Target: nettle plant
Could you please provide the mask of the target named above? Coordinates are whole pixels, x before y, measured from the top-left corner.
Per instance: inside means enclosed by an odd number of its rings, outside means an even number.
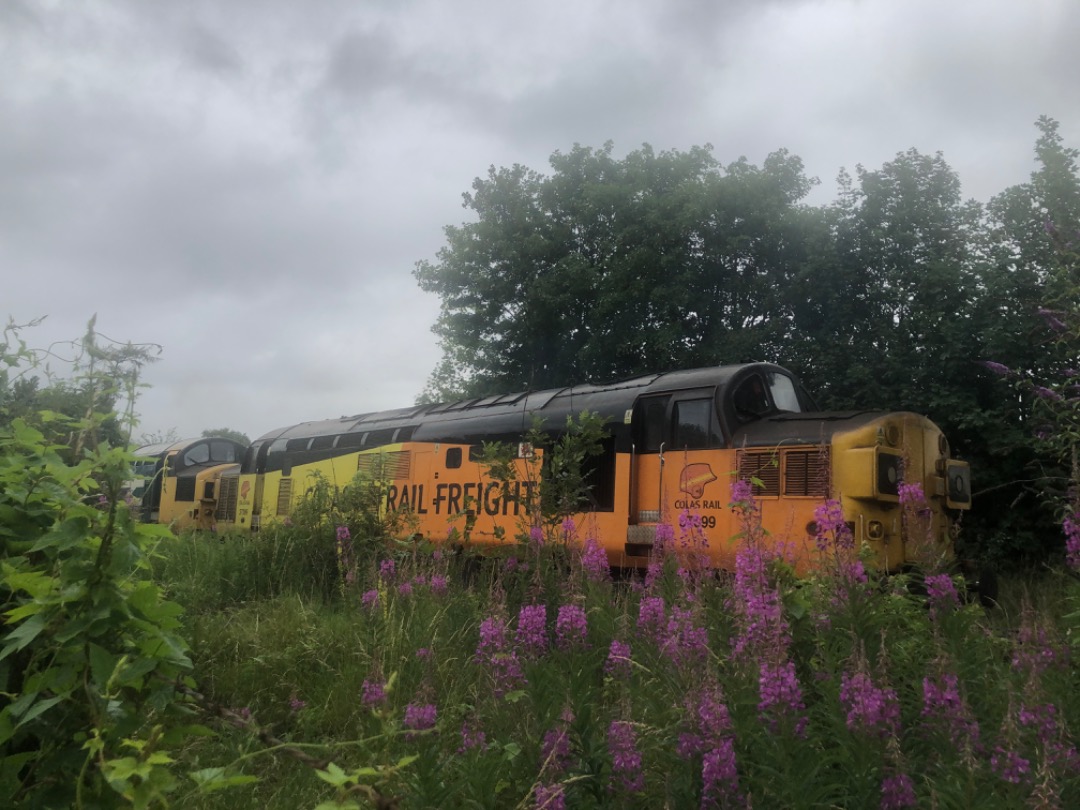
[[[161,801],[174,786],[170,750],[193,731],[178,685],[190,666],[185,642],[178,633],[180,607],[166,600],[148,575],[148,556],[163,535],[162,528],[140,524],[119,495],[131,461],[127,451],[99,441],[99,428],[110,415],[97,411],[100,402],[126,398],[129,424],[139,368],[151,359],[150,347],[101,344],[92,320],[85,337],[77,344],[71,372],[89,395],[81,418],[46,412],[0,421],[0,591],[4,623],[0,658],[0,792],[19,807],[108,806],[127,803],[145,807]],[[10,381],[40,360],[19,337],[19,327],[9,324],[0,347],[0,396],[8,394]],[[72,439],[67,447],[48,440],[61,425]]]

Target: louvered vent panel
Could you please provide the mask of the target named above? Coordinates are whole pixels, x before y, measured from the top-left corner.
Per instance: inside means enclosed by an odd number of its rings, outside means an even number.
[[[806,450],[788,451],[784,454],[784,492],[785,496],[826,498],[829,493],[829,459],[828,448],[819,447]]]
[[[362,472],[377,478],[392,479],[409,478],[411,467],[411,451],[393,451],[393,452],[361,454],[358,458],[358,472]]]
[[[763,486],[754,485],[754,495],[775,496],[780,495],[780,471],[778,454],[773,451],[739,451],[738,456],[738,479],[743,480],[759,479]]]
[[[292,478],[282,478],[280,484],[278,494],[276,514],[279,516],[289,515],[289,510],[291,497],[292,483]]]
[[[239,481],[239,477],[224,477],[220,479],[217,506],[215,517],[217,521],[235,521]]]

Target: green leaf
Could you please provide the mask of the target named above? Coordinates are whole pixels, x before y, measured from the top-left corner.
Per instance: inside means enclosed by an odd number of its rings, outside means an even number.
[[[45,628],[47,624],[46,618],[41,614],[35,614],[8,634],[6,643],[0,654],[0,661],[12,653],[23,649],[35,639]]]
[[[350,778],[339,766],[332,762],[330,762],[325,770],[316,770],[316,774],[320,779],[332,785],[339,787],[347,784]]]
[[[121,656],[114,655],[97,644],[89,643],[89,655],[92,678],[101,689],[105,689],[113,675]]]
[[[3,567],[3,580],[14,592],[23,591],[36,600],[46,596],[53,591],[57,582],[56,578],[41,571],[34,571],[18,572],[11,566],[5,563]]]
[[[244,774],[230,774],[225,767],[213,767],[192,772],[188,775],[196,782],[201,792],[207,793],[232,787],[251,784],[259,781],[258,777]]]

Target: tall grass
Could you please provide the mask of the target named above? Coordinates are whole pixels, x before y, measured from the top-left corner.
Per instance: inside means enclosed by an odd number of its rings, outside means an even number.
[[[376,556],[286,529],[252,538],[184,538],[170,551],[159,572],[186,609],[200,686],[226,717],[217,735],[186,752],[193,769],[231,760],[231,772],[259,776],[258,784],[207,794],[191,787],[182,804],[194,807],[302,807],[334,799],[362,807],[396,800],[401,807],[1047,807],[1080,806],[1080,775],[1074,735],[1080,706],[1077,671],[1069,656],[1067,610],[1032,600],[1046,585],[1002,594],[1006,608],[989,612],[962,597],[962,583],[931,572],[921,597],[903,579],[868,576],[840,536],[823,537],[837,549],[836,567],[797,581],[773,538],[753,533],[753,503],[738,500],[753,538],[733,574],[711,571],[697,552],[707,539],[690,518],[682,521],[644,575],[613,580],[589,543],[551,543],[524,541],[501,557],[478,562],[425,546],[387,547]],[[333,762],[366,787],[338,791],[284,750],[267,751],[271,737]],[[1066,577],[1058,592],[1066,598],[1076,584]]]

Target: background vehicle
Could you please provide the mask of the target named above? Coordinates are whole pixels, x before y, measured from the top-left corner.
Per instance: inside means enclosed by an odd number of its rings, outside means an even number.
[[[228,472],[237,473],[246,446],[234,440],[223,438],[200,438],[144,446],[135,450],[136,461],[131,495],[140,499],[142,521],[167,524],[176,528],[194,527],[209,530],[215,527],[220,492],[218,488],[221,477]]]
[[[814,562],[815,510],[828,498],[837,499],[856,542],[871,547],[879,567],[889,570],[951,552],[955,515],[970,506],[970,470],[966,463],[951,458],[947,440],[932,422],[911,412],[819,412],[791,374],[777,365],[758,363],[647,375],[613,383],[499,395],[300,424],[272,431],[251,443],[238,470],[222,477],[222,490],[237,488],[236,510],[221,512],[218,517],[252,529],[284,519],[319,474],[338,488],[348,485],[359,471],[380,478],[386,486],[385,509],[407,513],[414,533],[438,541],[453,537],[484,546],[510,542],[532,519],[527,506],[536,486],[532,449],[521,443],[535,420],[553,437],[565,429],[568,418],[586,411],[600,415],[608,432],[600,455],[590,460],[591,507],[576,516],[579,541],[593,535],[616,566],[643,565],[656,542],[658,526],[675,524],[680,514],[692,515],[711,540],[709,553],[717,566],[733,566],[739,521],[729,504],[732,481],[753,479],[763,525],[773,539],[787,543],[801,568]],[[481,460],[483,443],[505,441],[519,448],[516,481],[493,481]],[[907,525],[900,502],[900,483],[919,483],[926,496],[917,532]]]

